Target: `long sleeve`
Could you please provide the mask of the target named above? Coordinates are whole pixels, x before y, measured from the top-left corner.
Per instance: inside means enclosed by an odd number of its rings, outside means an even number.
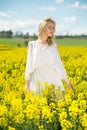
[[[59,53],[58,50],[56,43],[54,43],[55,45],[55,49],[57,57],[56,61],[56,65],[58,69],[58,70],[60,73],[61,80],[62,79],[67,79],[67,74],[63,64]]]
[[[29,41],[28,46],[27,57],[26,62],[25,75],[25,80],[30,80],[31,76],[30,78],[30,74],[33,72],[32,65],[32,43],[30,42]]]

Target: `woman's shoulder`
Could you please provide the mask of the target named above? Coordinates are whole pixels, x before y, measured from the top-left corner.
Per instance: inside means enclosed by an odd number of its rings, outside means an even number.
[[[28,42],[28,46],[33,46],[33,45],[36,41],[33,40]]]

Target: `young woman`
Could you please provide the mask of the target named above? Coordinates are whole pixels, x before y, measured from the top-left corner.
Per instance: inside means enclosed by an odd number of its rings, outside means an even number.
[[[44,86],[43,85],[44,82],[48,82],[50,84],[54,84],[56,86],[56,90],[60,85],[61,91],[64,91],[64,87],[62,81],[63,78],[66,82],[68,86],[70,86],[70,82],[67,77],[67,74],[63,65],[59,54],[58,51],[56,43],[53,41],[53,37],[55,32],[56,25],[54,20],[50,18],[45,18],[47,19],[43,19],[39,25],[38,34],[38,39],[36,41],[32,41],[28,43],[28,49],[27,58],[25,74],[25,78],[26,82],[25,84],[25,88],[29,90],[34,90],[35,92],[39,92],[40,89],[43,89]],[[42,83],[40,87],[41,88],[37,87],[37,82],[41,82]]]

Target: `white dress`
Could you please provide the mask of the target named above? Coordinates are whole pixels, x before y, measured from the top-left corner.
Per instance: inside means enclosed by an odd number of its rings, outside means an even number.
[[[43,89],[44,85],[44,82],[48,82],[50,84],[48,85],[53,84],[56,86],[56,90],[60,85],[61,91],[64,91],[64,87],[62,81],[60,80],[65,79],[67,78],[67,74],[63,65],[59,54],[58,51],[56,43],[54,43],[50,46],[47,44],[42,44],[37,42],[39,41],[32,41],[28,43],[27,59],[25,73],[25,80],[30,80],[30,90],[35,90],[33,91],[38,92]],[[39,87],[37,85],[38,82],[41,83]]]

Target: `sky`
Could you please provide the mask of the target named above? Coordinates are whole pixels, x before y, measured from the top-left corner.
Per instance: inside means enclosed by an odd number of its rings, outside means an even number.
[[[59,35],[66,35],[64,34],[74,35],[87,34],[87,0],[0,0],[0,31],[6,30],[4,31],[11,30],[14,32],[14,35],[17,31],[22,32],[25,34],[28,32],[31,35],[35,33],[36,35],[38,32],[38,27],[41,20],[45,18],[50,17],[56,22],[56,34]]]

